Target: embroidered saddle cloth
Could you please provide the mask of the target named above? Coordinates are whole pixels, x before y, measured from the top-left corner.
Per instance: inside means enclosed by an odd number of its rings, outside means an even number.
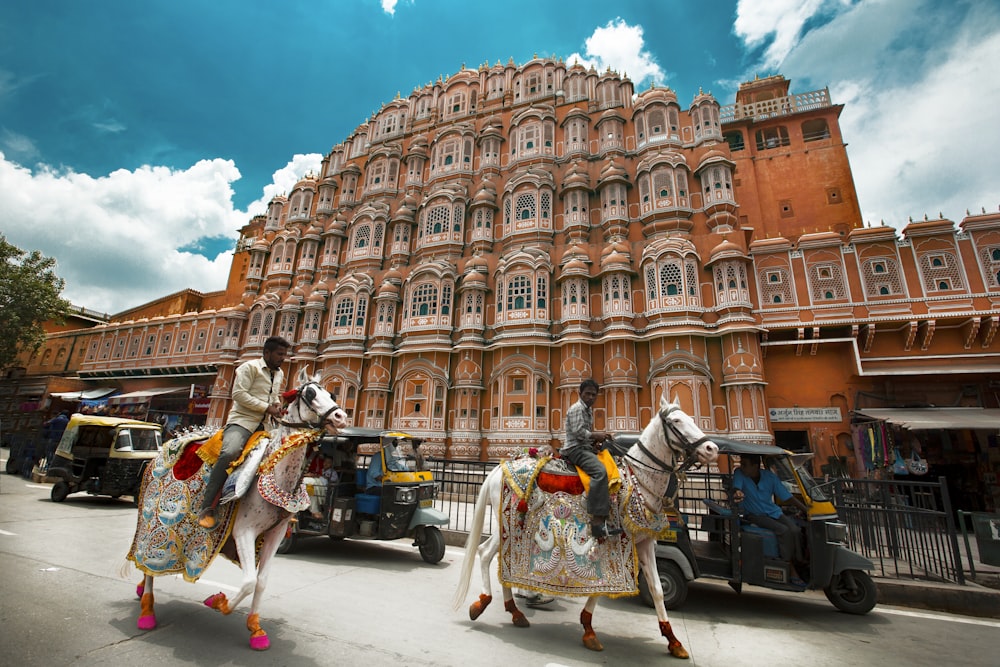
[[[237,502],[219,507],[217,511],[217,527],[210,531],[200,527],[197,522],[197,511],[201,506],[210,466],[200,466],[184,479],[178,479],[174,474],[174,466],[188,447],[204,436],[187,436],[167,442],[162,452],[147,468],[142,484],[136,532],[127,556],[141,572],[155,576],[163,574],[181,574],[186,581],[196,582],[218,554],[229,536]]]
[[[580,482],[576,476],[552,474],[542,471],[549,459],[526,458],[502,462],[503,479],[498,520],[500,528],[499,579],[504,585],[568,596],[604,595],[611,597],[636,595],[638,567],[634,544],[627,532],[600,540],[593,539],[584,496],[570,488],[560,486],[559,478]],[[622,526],[620,503],[612,496],[610,523]]]

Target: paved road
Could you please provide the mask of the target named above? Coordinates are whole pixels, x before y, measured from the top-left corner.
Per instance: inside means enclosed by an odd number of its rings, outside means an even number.
[[[595,614],[595,626],[606,651],[594,654],[580,645],[579,601],[558,600],[548,609],[526,609],[533,628],[515,629],[497,602],[475,623],[450,606],[463,553],[452,546],[438,566],[427,565],[406,541],[386,543],[338,542],[322,538],[303,541],[297,553],[276,560],[261,613],[273,647],[264,654],[247,649],[246,603],[228,618],[201,606],[200,600],[219,590],[234,591],[240,571],[221,558],[196,585],[170,577],[156,582],[159,629],[144,634],[136,629],[135,573],[122,580],[118,573],[134,529],[135,511],[129,501],[74,495],[61,504],[51,503],[47,486],[0,474],[0,634],[5,664],[28,665],[317,665],[498,665],[548,666],[672,664],[663,639],[659,638],[653,613],[633,599],[602,601]],[[819,593],[787,594],[752,589],[739,596],[723,584],[695,581],[684,609],[671,613],[674,628],[693,656],[690,665],[770,664],[816,667],[828,665],[993,665],[1000,621],[879,606],[868,616],[858,617],[837,612]]]

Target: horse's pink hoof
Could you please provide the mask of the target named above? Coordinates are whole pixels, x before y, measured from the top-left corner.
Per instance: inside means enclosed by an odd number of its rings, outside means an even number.
[[[149,616],[139,616],[137,623],[137,629],[145,631],[155,629],[157,624],[156,622],[156,618],[153,614]]]
[[[269,649],[270,645],[269,638],[265,633],[259,636],[252,636],[250,639],[250,647],[252,650],[261,651]]]
[[[137,585],[136,589],[136,593],[137,597],[141,599],[142,596],[144,592],[144,583],[141,583]]]
[[[220,592],[206,598],[203,602],[206,606],[219,611],[225,615],[227,615],[232,611],[229,607],[228,600],[224,593]]]

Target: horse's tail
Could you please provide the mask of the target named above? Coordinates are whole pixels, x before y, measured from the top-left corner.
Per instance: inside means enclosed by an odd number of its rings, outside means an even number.
[[[476,561],[476,551],[480,545],[485,518],[486,508],[489,504],[489,491],[494,475],[500,473],[499,465],[488,475],[481,487],[477,497],[473,519],[465,547],[465,554],[460,574],[459,585],[453,600],[453,609],[458,610],[463,604],[468,592],[473,568]]]
[[[117,570],[118,577],[122,579],[129,579],[134,575],[136,568],[133,562],[126,557],[119,562]]]

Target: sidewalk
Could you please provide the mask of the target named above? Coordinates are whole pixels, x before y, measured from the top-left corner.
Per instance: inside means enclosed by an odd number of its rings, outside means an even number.
[[[906,607],[981,617],[1000,619],[1000,591],[971,582],[964,585],[910,580],[877,578],[875,582],[878,590],[878,604]]]
[[[1000,566],[981,563],[976,536],[969,531],[968,540],[960,533],[958,537],[961,562],[965,577],[966,585],[906,579],[876,578],[879,604],[900,606],[981,617],[1000,618]]]

